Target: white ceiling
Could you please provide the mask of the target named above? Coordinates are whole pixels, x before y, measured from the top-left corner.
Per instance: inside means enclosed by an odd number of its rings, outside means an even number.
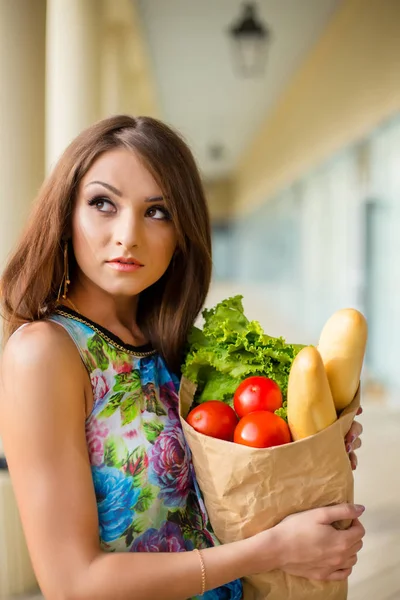
[[[258,79],[243,79],[238,77],[233,68],[231,50],[226,30],[239,15],[242,2],[238,0],[137,0],[151,56],[159,102],[164,120],[183,134],[193,150],[205,178],[212,179],[227,175],[232,170],[271,108],[277,101],[285,86],[314,44],[341,0],[258,0],[259,14],[271,29],[273,33],[265,75]],[[222,144],[226,150],[220,160],[212,160],[207,149],[213,144]]]

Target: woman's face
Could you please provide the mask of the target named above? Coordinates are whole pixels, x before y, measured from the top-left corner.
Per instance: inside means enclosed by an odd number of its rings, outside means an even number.
[[[72,243],[77,264],[79,268],[77,278],[86,288],[88,284],[94,284],[111,295],[117,297],[130,297],[135,296],[156,282],[165,272],[175,251],[177,240],[176,231],[165,205],[161,190],[150,173],[143,165],[133,151],[120,148],[105,153],[98,158],[81,181],[78,192],[72,220]]]

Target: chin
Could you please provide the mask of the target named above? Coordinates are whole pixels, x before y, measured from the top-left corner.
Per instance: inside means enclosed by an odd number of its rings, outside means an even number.
[[[103,288],[111,295],[117,297],[135,297],[155,283],[155,280],[150,282],[143,283],[139,282],[127,282],[123,284],[121,283]]]
[[[130,285],[132,286],[114,286],[109,288],[105,290],[112,296],[117,297],[134,297],[140,294],[143,290],[147,288],[147,286],[142,286],[134,285],[136,286]]]

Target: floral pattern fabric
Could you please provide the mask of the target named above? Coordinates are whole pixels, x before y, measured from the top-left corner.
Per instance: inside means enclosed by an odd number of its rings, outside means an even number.
[[[185,442],[178,411],[178,379],[169,372],[161,356],[155,353],[136,353],[115,343],[83,319],[63,311],[63,315],[56,313],[49,318],[64,327],[76,344],[90,377],[94,400],[93,409],[86,422],[86,437],[98,510],[100,543],[103,550],[109,552],[180,552],[217,545],[196,480],[189,450]],[[237,580],[215,590],[207,592],[201,597],[205,600],[240,600],[242,593],[241,581]]]

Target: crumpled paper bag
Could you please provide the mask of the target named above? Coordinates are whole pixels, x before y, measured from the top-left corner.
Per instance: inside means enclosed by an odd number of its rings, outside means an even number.
[[[185,438],[190,449],[197,478],[214,532],[222,544],[246,538],[275,525],[288,515],[310,509],[345,502],[353,502],[353,475],[344,440],[360,404],[360,390],[349,406],[341,413],[339,419],[326,429],[311,437],[274,448],[258,449],[208,437],[195,431],[185,420],[193,402],[196,386],[183,376],[180,389],[180,416]],[[268,573],[252,576],[244,579],[244,600],[347,600],[347,582],[320,582],[289,575],[278,569]],[[346,527],[351,523],[338,523],[337,527]]]

